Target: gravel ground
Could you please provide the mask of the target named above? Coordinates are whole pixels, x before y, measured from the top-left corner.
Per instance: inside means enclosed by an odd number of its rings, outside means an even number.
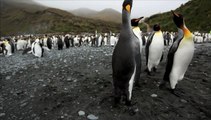
[[[88,119],[111,120],[145,119],[172,120],[185,119],[197,120],[201,119],[206,120],[211,119],[211,74],[207,74],[211,72],[211,66],[210,62],[211,58],[211,43],[201,44],[196,45],[196,50],[191,64],[185,76],[184,80],[180,82],[178,86],[183,92],[182,97],[177,97],[173,95],[167,90],[159,90],[157,86],[162,78],[165,70],[166,56],[159,66],[158,71],[151,76],[149,76],[143,71],[145,68],[145,59],[143,59],[143,65],[141,77],[141,88],[134,88],[132,101],[137,103],[131,108],[135,110],[131,112],[131,109],[123,105],[113,108],[113,96],[111,60],[113,47],[103,47],[99,48],[91,47],[85,47],[65,49],[61,51],[55,49],[51,51],[45,51],[43,58],[37,58],[30,54],[22,55],[21,51],[16,52],[15,54],[9,57],[0,56],[0,119],[5,120],[84,120]],[[167,53],[168,47],[165,50]]]

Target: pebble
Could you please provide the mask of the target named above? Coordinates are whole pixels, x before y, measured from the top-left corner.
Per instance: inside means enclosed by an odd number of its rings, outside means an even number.
[[[187,103],[187,101],[183,99],[179,100],[183,103]]]
[[[151,97],[157,97],[157,94],[152,94]]]
[[[43,82],[43,79],[40,79],[37,81],[42,82]]]
[[[27,103],[24,103],[19,106],[22,107],[23,107],[27,105]]]
[[[92,114],[91,114],[86,117],[90,120],[97,120],[98,118],[98,117]]]
[[[67,81],[70,82],[71,80],[71,78],[68,78]]]
[[[34,68],[37,69],[40,67],[36,65],[35,66],[34,64]]]
[[[7,75],[6,80],[8,80],[12,77],[10,76],[8,76]]]
[[[84,116],[85,114],[85,112],[80,110],[78,113],[79,116]]]
[[[5,113],[0,113],[0,117],[2,117],[6,115]]]

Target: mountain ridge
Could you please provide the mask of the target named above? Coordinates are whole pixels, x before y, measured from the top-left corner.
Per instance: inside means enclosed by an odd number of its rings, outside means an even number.
[[[71,13],[77,16],[88,18],[100,20],[106,21],[110,22],[121,23],[121,13],[111,8],[106,8],[100,11],[93,10],[88,8],[79,8],[77,9],[68,11]]]
[[[78,33],[83,32],[93,32],[93,34],[96,29],[100,32],[107,32],[111,31],[116,32],[119,30],[120,24],[110,22],[106,22],[101,20],[95,20],[88,18],[84,18],[76,16],[64,10],[59,9],[55,8],[48,8],[40,9],[39,7],[35,7],[32,9],[28,9],[29,4],[21,3],[22,6],[10,4],[10,3],[6,2],[7,7],[1,8],[1,21],[0,27],[1,25],[0,32],[1,36],[3,35],[7,35],[28,34],[36,34],[45,33],[66,32],[74,32]],[[39,9],[34,9],[37,8]]]

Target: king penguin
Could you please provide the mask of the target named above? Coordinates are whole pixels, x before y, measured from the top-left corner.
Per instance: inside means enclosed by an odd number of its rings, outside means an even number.
[[[152,70],[152,68],[155,72],[159,64],[162,59],[164,47],[164,38],[161,30],[159,25],[157,24],[156,23],[153,27],[153,31],[154,30],[149,37],[147,41],[145,49],[146,55],[146,62],[148,74],[150,75],[150,74]]]
[[[36,56],[37,57],[43,57],[44,49],[42,48],[42,44],[41,44],[39,39],[36,39],[35,42],[32,43],[32,47],[31,51],[32,49],[32,54]]]
[[[124,98],[126,106],[127,105],[131,105],[132,91],[134,82],[137,83],[140,78],[140,57],[141,59],[140,50],[140,43],[138,39],[133,32],[131,25],[130,16],[132,5],[133,0],[124,0],[122,7],[123,7],[122,12],[122,30],[121,28],[119,39],[114,49],[112,59],[113,80],[114,90],[114,95],[115,99],[114,101],[116,106],[120,101],[122,97],[123,98]]]
[[[12,47],[9,43],[8,39],[7,39],[4,41],[3,42],[5,46],[5,50],[4,53],[7,57],[12,55]]]
[[[131,23],[133,30],[134,33],[139,40],[140,44],[140,53],[142,53],[142,45],[143,47],[142,43],[143,45],[142,36],[142,32],[138,26],[139,23],[142,18],[143,18],[145,17],[141,17],[139,18],[135,18],[131,20]]]
[[[194,51],[194,46],[193,35],[186,26],[182,15],[180,14],[178,14],[173,11],[172,12],[173,16],[173,20],[176,25],[178,29],[178,33],[176,37],[174,38],[175,40],[168,52],[166,70],[163,79],[159,87],[162,88],[165,86],[166,81],[170,82],[171,92],[177,96],[180,96],[178,92],[175,92],[176,84],[177,86],[178,81],[182,80],[193,57]]]

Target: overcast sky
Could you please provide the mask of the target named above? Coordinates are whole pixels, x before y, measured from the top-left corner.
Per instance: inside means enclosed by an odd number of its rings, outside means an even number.
[[[72,10],[80,8],[88,8],[99,11],[104,9],[107,8],[111,8],[121,12],[122,8],[121,9],[123,0],[33,0],[35,1],[46,6],[63,9],[64,10]],[[190,0],[133,0],[132,17],[138,17],[143,16],[147,17],[157,13],[164,12],[176,9],[177,8],[182,4],[183,4],[189,1]]]

